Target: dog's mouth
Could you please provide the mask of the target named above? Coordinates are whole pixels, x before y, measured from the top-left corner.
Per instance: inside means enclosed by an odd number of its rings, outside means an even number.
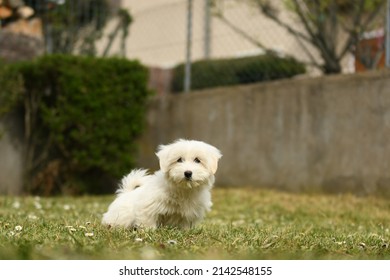
[[[195,180],[192,178],[183,178],[182,182],[182,186],[184,186],[190,189],[193,189],[198,188],[204,184],[204,182],[203,181]]]
[[[180,186],[184,188],[188,188],[191,189],[195,188],[201,184],[193,178],[191,177],[187,177],[183,176],[182,178],[176,181],[176,183],[179,187]]]
[[[175,182],[175,184],[179,187],[188,189],[194,189],[200,187],[206,183],[208,181],[203,178],[199,178],[196,173],[190,170],[186,170],[176,174],[168,174],[168,176],[169,180]]]

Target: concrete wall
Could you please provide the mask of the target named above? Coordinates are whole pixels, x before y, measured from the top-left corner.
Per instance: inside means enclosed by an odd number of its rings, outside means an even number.
[[[151,101],[147,119],[147,128],[140,141],[139,166],[152,169],[158,169],[158,163],[154,154],[156,146],[182,137],[203,140],[218,147],[223,154],[217,173],[217,186],[250,186],[274,188],[296,192],[303,191],[315,192],[322,191],[333,193],[352,192],[360,195],[375,194],[382,194],[390,196],[390,71],[354,75],[334,76],[311,79],[302,79],[278,81],[245,86],[213,89],[188,94],[159,96]],[[17,194],[21,192],[23,169],[22,119],[15,115],[3,120],[0,125],[2,134],[0,140],[0,193]]]
[[[43,54],[44,50],[44,44],[42,39],[32,36],[28,36],[23,34],[19,34],[0,30],[0,58],[6,61],[11,62],[19,61],[24,60],[29,60],[35,57]]]
[[[0,121],[0,194],[7,194],[14,195],[21,194],[23,186],[23,177],[24,167],[23,163],[24,155],[24,146],[22,142],[23,136],[23,123],[22,116],[19,112],[15,112],[8,115]]]
[[[19,194],[22,192],[24,167],[23,156],[24,149],[23,140],[23,115],[19,112],[15,111],[0,119],[0,194]],[[0,60],[11,62],[34,59],[33,58],[43,54],[44,48],[43,40],[34,36],[28,36],[23,34],[0,30]],[[14,26],[13,32],[22,32],[14,29],[18,26]]]
[[[390,194],[390,71],[351,75],[331,76],[312,79],[301,79],[278,81],[253,85],[214,89],[174,96],[159,97],[151,101],[148,117],[148,127],[140,142],[139,166],[154,169],[158,167],[154,151],[158,144],[169,142],[180,137],[204,140],[218,147],[224,153],[216,176],[218,185],[233,186],[254,186],[275,188],[292,191],[323,191],[332,193],[351,192],[364,195],[369,194]]]

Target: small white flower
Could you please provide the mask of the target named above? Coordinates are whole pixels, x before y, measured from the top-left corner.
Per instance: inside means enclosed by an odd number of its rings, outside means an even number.
[[[245,224],[245,221],[242,219],[234,221],[232,223],[233,226],[239,226]]]
[[[65,226],[69,231],[74,232],[77,230],[72,226]]]
[[[20,207],[20,202],[19,201],[15,201],[14,203],[13,201],[12,207],[16,209],[19,209]]]
[[[19,225],[17,225],[16,227],[15,225],[15,230],[18,231],[22,231],[23,227]]]
[[[261,219],[256,219],[255,222],[255,224],[260,224],[260,225],[264,223],[265,222]]]
[[[65,204],[64,206],[63,204],[63,209],[67,211],[71,209],[71,206],[67,204]]]
[[[177,241],[175,240],[168,240],[168,244],[172,245],[176,245],[177,243]]]
[[[89,232],[85,233],[86,238],[87,237],[91,237],[94,236],[94,233],[92,232]]]
[[[36,220],[39,218],[37,216],[33,214],[29,214],[28,217],[30,220]]]
[[[135,238],[135,242],[143,242],[143,239],[141,238]]]
[[[14,236],[15,234],[15,232],[11,231],[7,234],[10,236]]]
[[[94,202],[93,205],[94,208],[99,208],[100,206],[100,204],[96,202]]]
[[[146,247],[142,249],[141,254],[141,258],[143,259],[147,259],[151,260],[152,259],[156,259],[158,256],[157,252],[153,248],[147,247]]]
[[[360,248],[363,249],[366,247],[366,244],[362,242],[360,243],[359,244]]]
[[[35,208],[39,210],[40,209],[42,209],[42,205],[37,201],[35,201],[34,204]]]

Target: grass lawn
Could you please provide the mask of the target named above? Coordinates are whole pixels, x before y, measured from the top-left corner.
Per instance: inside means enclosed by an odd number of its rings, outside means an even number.
[[[213,209],[201,225],[191,230],[181,230],[170,228],[151,230],[110,229],[100,224],[101,217],[112,200],[113,196],[60,197],[56,198],[25,197],[0,197],[0,259],[390,259],[390,200],[375,198],[359,198],[349,195],[338,196],[290,194],[279,192],[246,188],[240,189],[230,189],[214,188],[213,193]]]

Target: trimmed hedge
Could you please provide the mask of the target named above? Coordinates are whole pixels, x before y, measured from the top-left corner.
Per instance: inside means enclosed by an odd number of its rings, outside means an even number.
[[[0,118],[2,117],[13,109],[17,103],[23,91],[23,83],[22,78],[19,72],[8,64],[0,60]]]
[[[201,89],[213,87],[252,83],[256,82],[287,78],[300,74],[305,73],[305,66],[301,63],[292,58],[282,58],[275,55],[268,54],[258,56],[233,59],[205,60],[199,61],[192,63],[191,74],[191,89]],[[181,64],[174,68],[171,88],[173,92],[179,92],[183,91],[183,85],[185,64]]]
[[[31,193],[45,194],[66,193],[99,193],[111,191],[115,181],[133,167],[136,148],[135,140],[142,131],[147,99],[151,92],[147,88],[148,71],[139,62],[116,58],[104,59],[63,55],[53,55],[43,57],[31,62],[26,62],[15,66],[23,77],[25,89],[23,99],[25,114],[26,148],[27,190]]]

